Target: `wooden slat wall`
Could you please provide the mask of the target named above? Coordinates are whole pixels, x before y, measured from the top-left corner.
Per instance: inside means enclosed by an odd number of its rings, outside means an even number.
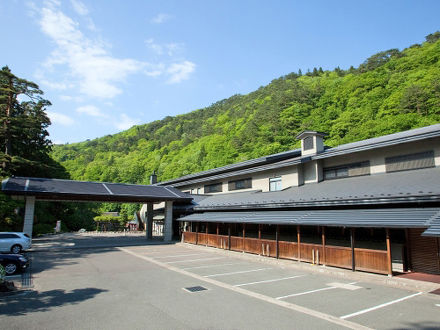
[[[355,248],[355,264],[356,270],[368,271],[377,273],[388,274],[388,266],[387,251]]]
[[[328,246],[328,244],[325,248],[326,255],[326,259],[325,261],[326,265],[334,266],[338,267],[351,269],[352,267],[352,262],[351,260],[352,256],[352,252],[350,247],[346,247]]]
[[[433,274],[440,274],[439,257],[439,249],[436,238],[432,237],[422,237],[421,234],[426,228],[422,229],[409,229],[410,248],[411,260],[413,271],[418,272],[423,272]]]
[[[231,245],[230,249],[236,251],[243,251],[243,238],[241,237],[231,236]]]
[[[298,250],[297,243],[293,242],[281,241],[279,241],[279,257],[285,259],[290,259],[297,260],[298,256]]]
[[[196,243],[196,233],[194,232],[184,232],[183,234],[184,238],[184,242],[194,244]]]
[[[301,243],[301,261],[309,262],[313,262],[312,250],[314,257],[314,262],[318,264],[318,250],[319,252],[319,264],[351,269],[351,248],[325,245],[325,262],[323,258],[323,247],[319,244]],[[411,241],[411,252],[415,271],[427,272],[436,274],[440,272],[434,268],[437,256],[437,244],[436,239],[425,238],[420,236],[422,230],[418,230],[409,234]],[[355,248],[355,262],[356,270],[387,274],[387,251]],[[243,251],[272,257],[276,257],[276,241],[272,240],[252,238],[244,238],[235,236],[231,236],[231,250],[238,251]],[[198,233],[197,245],[207,245],[218,248],[229,249],[227,235],[222,235]],[[279,241],[279,258],[298,260],[298,244],[294,242]],[[189,243],[196,244],[196,232],[184,232],[184,242]]]
[[[318,259],[319,259],[319,263],[322,264],[322,255],[323,257],[322,250],[322,245],[318,244],[302,243],[300,244],[301,254],[301,261],[313,262],[316,264],[318,263]]]

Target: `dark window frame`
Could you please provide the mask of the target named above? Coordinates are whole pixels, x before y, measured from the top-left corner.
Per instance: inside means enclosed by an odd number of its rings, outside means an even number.
[[[204,185],[204,193],[209,193],[222,192],[223,183],[221,182],[217,182],[219,183],[208,184],[210,185]],[[218,190],[214,189],[214,190],[211,189],[216,187],[220,189]]]
[[[372,174],[371,173],[371,167],[369,159],[368,161],[364,161],[346,164],[331,167],[323,168],[323,179],[326,180],[333,180],[351,177],[363,176]],[[368,173],[355,175],[350,175],[350,169],[361,168],[363,167],[368,167],[369,170]],[[335,171],[335,176],[333,177],[326,177],[326,172],[330,172],[331,171]],[[346,170],[347,175],[338,175],[338,171],[343,171],[341,170]]]
[[[230,181],[228,181],[228,191],[230,191],[246,189],[252,188],[252,178],[245,178],[243,179],[236,180]]]
[[[401,155],[386,157],[385,162],[386,172],[389,173],[412,170],[435,167],[435,157],[434,150],[429,150],[427,151],[419,152]],[[419,161],[423,159],[426,160],[428,159],[432,161],[430,165],[399,169],[389,169],[394,165],[408,161],[406,162],[415,161]]]

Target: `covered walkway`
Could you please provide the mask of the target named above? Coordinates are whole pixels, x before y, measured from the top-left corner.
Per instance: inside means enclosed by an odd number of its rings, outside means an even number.
[[[169,242],[172,238],[173,202],[189,202],[193,199],[189,196],[172,187],[163,186],[141,185],[113,183],[90,182],[69,180],[25,177],[10,177],[2,181],[2,192],[15,198],[25,200],[25,211],[23,232],[32,235],[35,204],[36,201],[66,201],[73,202],[78,201],[101,202],[142,203],[150,205],[152,210],[153,203],[165,202],[164,240]],[[152,220],[152,212],[147,219],[147,238],[151,238]]]

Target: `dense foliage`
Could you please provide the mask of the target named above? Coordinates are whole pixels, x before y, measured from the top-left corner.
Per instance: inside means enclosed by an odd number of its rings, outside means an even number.
[[[51,156],[65,166],[74,179],[137,183],[148,183],[148,176],[155,170],[162,181],[203,170],[291,149],[300,146],[295,135],[306,128],[330,133],[325,144],[332,146],[432,124],[440,122],[440,32],[426,36],[427,41],[421,45],[417,44],[402,51],[393,49],[373,55],[358,67],[345,70],[324,71],[320,68],[304,74],[300,72],[286,75],[247,95],[236,95],[199,110],[143,125],[135,126],[125,132],[75,144],[55,146]]]

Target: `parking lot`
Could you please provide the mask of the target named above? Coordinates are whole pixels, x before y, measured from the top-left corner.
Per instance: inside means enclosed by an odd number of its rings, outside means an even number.
[[[287,302],[293,310],[297,310],[318,318],[325,319],[331,322],[338,322],[334,319],[348,320],[357,324],[376,329],[384,329],[417,328],[421,329],[436,328],[440,327],[440,297],[422,292],[402,289],[332,277],[326,275],[297,270],[292,267],[284,267],[271,263],[264,263],[238,258],[232,252],[228,255],[221,255],[209,248],[194,249],[189,246],[177,247],[137,248],[122,249],[127,252],[167,268],[198,279],[210,280],[206,285],[213,291],[216,285],[235,291],[240,288],[238,292],[274,304],[278,301]]]
[[[376,282],[359,280],[355,278],[336,276],[307,270],[313,266],[298,267],[295,262],[278,262],[274,259],[262,258],[209,248],[181,244],[167,245],[127,246],[33,252],[33,267],[34,291],[22,296],[0,298],[0,323],[10,329],[57,329],[61,328],[78,329],[143,329],[147,328],[162,329],[312,329],[316,328],[333,329],[349,328],[398,329],[438,329],[440,324],[440,296],[424,292],[387,286]]]

